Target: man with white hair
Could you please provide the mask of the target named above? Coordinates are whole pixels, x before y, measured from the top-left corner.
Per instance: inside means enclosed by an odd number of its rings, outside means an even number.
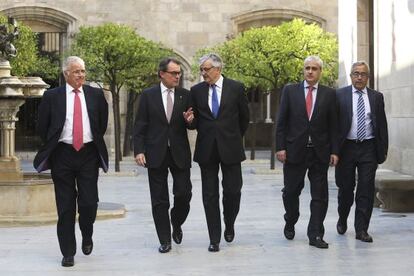
[[[108,106],[102,90],[84,84],[86,75],[84,60],[76,56],[70,56],[64,62],[62,67],[66,82],[63,86],[48,90],[44,94],[39,109],[37,130],[42,140],[42,145],[34,160],[34,166],[38,172],[51,169],[51,174],[54,184],[58,217],[57,232],[60,248],[63,258],[61,264],[66,267],[74,265],[74,256],[76,252],[75,223],[77,209],[79,216],[79,225],[82,235],[82,250],[85,255],[91,254],[93,247],[93,225],[96,217],[98,202],[98,192],[97,183],[100,167],[106,172],[108,168],[108,153],[103,137],[107,127],[108,117]]]
[[[223,203],[223,211],[225,227],[224,237],[227,242],[232,242],[235,236],[234,225],[239,210],[242,184],[241,162],[246,159],[243,144],[243,138],[249,123],[249,114],[248,103],[245,93],[245,89],[242,83],[227,78],[222,75],[223,62],[217,54],[212,54],[203,55],[199,61],[201,75],[204,81],[192,87],[190,92],[194,117],[193,124],[198,131],[194,156],[194,161],[198,162],[201,170],[203,202],[207,221],[210,243],[208,250],[212,252],[218,252],[221,234],[221,226],[219,196],[219,181],[218,174],[220,166],[222,171]]]

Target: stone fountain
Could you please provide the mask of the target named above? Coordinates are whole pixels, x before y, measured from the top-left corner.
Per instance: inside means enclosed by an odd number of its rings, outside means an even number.
[[[25,173],[21,171],[20,161],[15,154],[15,124],[18,120],[17,113],[27,98],[36,97],[41,97],[45,89],[49,87],[40,77],[16,77],[11,75],[11,67],[7,58],[15,56],[17,52],[11,43],[18,32],[16,26],[13,33],[9,33],[6,25],[2,24],[0,26],[0,225],[32,225],[49,223],[57,221],[56,207],[53,183],[50,174]],[[97,216],[102,218],[121,217],[125,215],[125,209],[123,205],[111,203],[99,203],[98,212]]]

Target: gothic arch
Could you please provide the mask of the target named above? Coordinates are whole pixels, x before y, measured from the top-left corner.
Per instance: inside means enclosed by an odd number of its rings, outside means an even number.
[[[77,30],[77,24],[78,20],[72,15],[66,12],[51,8],[42,6],[18,6],[16,7],[8,8],[1,11],[4,15],[9,16],[14,18],[18,21],[21,21],[32,27],[45,28],[49,31],[67,33],[69,36]]]
[[[252,27],[261,27],[267,25],[278,25],[285,21],[291,20],[295,18],[300,18],[310,23],[316,23],[325,30],[326,24],[326,20],[320,17],[306,12],[289,9],[263,9],[249,12],[245,12],[234,16],[231,18],[233,22],[233,33],[236,34],[244,31]]]

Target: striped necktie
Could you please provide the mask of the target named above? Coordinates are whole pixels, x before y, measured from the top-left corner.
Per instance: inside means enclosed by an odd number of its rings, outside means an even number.
[[[358,91],[355,92],[358,94],[357,111],[357,139],[361,141],[363,141],[364,140],[366,136],[365,117],[365,106],[363,96],[363,92],[358,90]]]

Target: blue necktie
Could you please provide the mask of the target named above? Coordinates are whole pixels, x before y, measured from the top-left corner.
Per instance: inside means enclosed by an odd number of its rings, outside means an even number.
[[[219,109],[219,105],[217,93],[216,89],[216,85],[214,83],[212,86],[211,84],[212,92],[212,113],[215,119],[216,117],[217,119]]]
[[[358,90],[358,91],[355,92],[359,95],[357,105],[357,139],[361,141],[363,141],[364,140],[366,136],[365,117],[365,106],[363,96],[363,92]]]

